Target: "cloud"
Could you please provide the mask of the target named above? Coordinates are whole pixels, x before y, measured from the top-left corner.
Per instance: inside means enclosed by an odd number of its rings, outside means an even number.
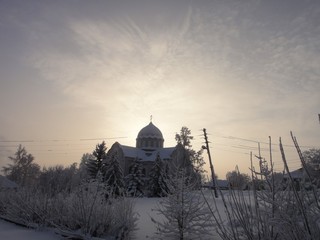
[[[141,93],[154,96],[157,92],[165,92],[164,88],[170,80],[165,80],[165,75],[172,70],[177,53],[175,51],[179,42],[175,43],[162,36],[163,38],[155,37],[151,33],[141,29],[132,19],[128,19],[116,24],[107,22],[95,22],[86,20],[82,21],[72,21],[67,24],[70,33],[64,37],[73,42],[75,54],[68,52],[62,51],[58,48],[44,47],[33,53],[31,58],[28,59],[29,63],[41,73],[45,79],[54,82],[63,89],[66,94],[78,97],[82,100],[101,104],[105,104],[105,96],[112,96],[117,98],[135,96],[141,97]],[[169,85],[176,85],[172,81]],[[185,20],[188,21],[188,15]]]

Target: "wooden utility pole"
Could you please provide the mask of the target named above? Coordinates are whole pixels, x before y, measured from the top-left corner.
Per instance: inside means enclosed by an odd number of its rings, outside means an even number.
[[[215,197],[218,198],[217,188],[216,186],[215,175],[214,168],[212,162],[211,156],[209,148],[209,144],[207,136],[206,130],[207,129],[203,128],[204,135],[206,146],[203,146],[202,148],[207,150],[208,155],[209,159],[210,166],[212,178],[212,184],[214,191]]]

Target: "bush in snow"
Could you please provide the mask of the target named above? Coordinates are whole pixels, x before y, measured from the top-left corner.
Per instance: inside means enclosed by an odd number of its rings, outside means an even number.
[[[308,239],[312,240],[319,239],[320,231],[320,206],[319,202],[320,194],[319,190],[314,186],[310,191],[306,191],[303,181],[299,182],[295,182],[290,173],[282,143],[280,138],[280,150],[288,179],[286,182],[281,181],[278,174],[274,174],[273,167],[271,144],[270,139],[270,167],[262,157],[258,156],[260,167],[258,172],[251,165],[252,178],[253,182],[258,181],[263,183],[263,191],[259,191],[254,183],[252,191],[230,190],[227,195],[220,191],[221,200],[225,206],[221,215],[221,209],[218,209],[217,199],[212,196],[206,198],[217,227],[217,231],[221,238],[226,240],[253,239],[261,239],[274,240],[272,239],[291,240]],[[295,138],[292,136],[303,167],[305,166],[302,154]],[[222,215],[226,214],[226,222]],[[311,178],[307,182],[313,182]]]
[[[80,237],[92,237],[90,236],[101,237],[112,236],[118,239],[131,239],[134,231],[137,218],[133,210],[133,201],[123,198],[116,198],[110,193],[107,194],[109,198],[105,198],[107,189],[103,183],[96,181],[91,181],[80,186],[72,191],[71,193],[65,192],[50,196],[35,189],[31,190],[22,188],[15,192],[11,192],[6,194],[0,194],[0,201],[4,207],[2,212],[4,216],[12,220],[26,225],[54,227],[62,232],[67,232],[75,234]]]
[[[196,182],[190,181],[190,176],[185,169],[177,169],[177,174],[168,179],[167,185],[170,192],[167,197],[161,199],[159,206],[154,210],[165,217],[163,221],[158,221],[153,218],[150,219],[157,225],[157,231],[153,239],[210,239],[209,232],[212,225],[211,218],[212,217],[208,211],[207,207],[202,195],[198,191],[194,191]]]
[[[115,199],[110,193],[106,193],[106,188],[104,184],[95,181],[84,185],[79,188],[70,195],[63,201],[66,203],[67,209],[63,209],[53,208],[58,210],[55,215],[62,216],[67,212],[68,216],[61,222],[61,218],[57,219],[59,225],[66,226],[72,230],[79,230],[84,234],[100,237],[107,235],[115,236],[120,235],[130,236],[135,227],[135,218],[133,210],[133,202],[124,198],[119,198]],[[104,198],[106,194],[110,197],[108,199]],[[58,206],[62,206],[58,202]]]

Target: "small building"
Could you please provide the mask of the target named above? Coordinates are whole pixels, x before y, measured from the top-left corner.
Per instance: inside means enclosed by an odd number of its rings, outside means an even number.
[[[16,183],[1,175],[0,176],[0,191],[9,190],[13,190],[18,188],[18,185]]]
[[[299,181],[299,182],[303,179],[305,175],[304,170],[303,168],[300,168],[296,170],[290,172],[291,178],[295,181]],[[289,175],[288,174],[284,174],[284,179],[288,179],[289,177]]]
[[[293,181],[294,185],[294,186],[298,191],[303,185],[303,188],[309,190],[312,188],[312,184],[307,176],[305,171],[304,168],[300,168],[296,170],[290,172],[290,175]],[[286,172],[283,177],[284,182],[287,183],[290,181],[289,175]]]
[[[229,185],[230,185],[228,180],[218,179],[216,179],[215,182],[219,188],[219,189],[223,190],[227,190],[229,189]],[[208,188],[212,189],[213,188],[213,184],[211,180],[210,182],[208,182],[204,183],[202,187],[204,188]]]

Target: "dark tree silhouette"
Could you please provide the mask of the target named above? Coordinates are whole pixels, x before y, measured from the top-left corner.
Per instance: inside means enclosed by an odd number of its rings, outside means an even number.
[[[203,157],[202,158],[203,149],[198,150],[200,151],[195,151],[192,147],[191,142],[194,138],[191,134],[191,130],[184,126],[181,129],[179,134],[177,133],[175,137],[177,144],[181,144],[188,152],[189,156],[189,158],[193,166],[195,171],[200,174],[204,172],[203,167],[203,166],[205,163]]]
[[[311,176],[313,184],[314,184],[318,187],[320,187],[320,149],[313,148],[303,152],[303,156],[306,163],[306,169],[309,173]]]
[[[26,186],[30,186],[34,184],[35,179],[39,176],[40,172],[40,166],[37,164],[32,161],[34,161],[34,157],[26,151],[26,149],[20,145],[19,145],[17,150],[14,156],[10,156],[9,158],[12,162],[12,164],[8,164],[8,166],[3,167],[3,171],[6,176],[11,180],[23,187]]]
[[[168,164],[161,159],[159,154],[158,154],[154,165],[150,173],[150,181],[149,189],[151,196],[156,197],[162,197],[167,195],[169,191],[167,184],[168,176]]]
[[[105,168],[105,173],[103,179],[107,187],[108,191],[108,193],[114,196],[124,195],[124,186],[125,188],[123,172],[118,160],[118,156],[117,153],[112,153],[114,154],[109,155],[103,168]]]
[[[129,174],[126,176],[127,188],[127,193],[132,196],[143,196],[144,194],[143,189],[144,185],[144,181],[145,175],[143,172],[143,168],[141,162],[137,159],[135,159],[131,167],[130,168]]]
[[[92,154],[92,158],[91,158],[87,161],[87,165],[88,173],[91,178],[96,179],[99,175],[99,173],[102,177],[105,173],[105,167],[104,167],[107,154],[106,152],[107,148],[105,143],[104,140],[101,144],[97,144],[95,149]]]

